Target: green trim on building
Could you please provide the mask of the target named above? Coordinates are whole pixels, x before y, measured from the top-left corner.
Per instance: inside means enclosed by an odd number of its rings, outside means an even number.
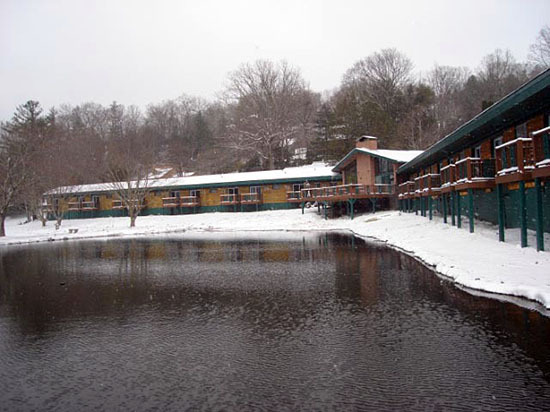
[[[215,206],[186,207],[174,208],[155,208],[142,210],[139,216],[158,215],[173,215],[194,214],[220,212],[241,212],[241,205],[234,206],[232,205],[217,205]],[[72,211],[65,214],[65,219],[78,219],[108,217],[119,217],[128,216],[126,210],[115,210],[87,211]],[[269,203],[257,205],[259,211],[278,210],[298,208],[300,204],[296,203],[280,202],[282,203]],[[248,212],[256,211],[256,205],[248,205],[242,205],[242,212]],[[54,220],[53,216],[49,216],[49,220]]]

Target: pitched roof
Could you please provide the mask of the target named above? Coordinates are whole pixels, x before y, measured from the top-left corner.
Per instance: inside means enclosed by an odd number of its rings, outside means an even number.
[[[293,167],[277,170],[207,175],[179,177],[149,180],[148,188],[162,189],[216,187],[222,187],[230,185],[293,182],[300,182],[306,180],[330,180],[338,178],[339,174],[332,171],[332,167],[321,162],[317,162],[310,165],[298,167]],[[57,192],[68,193],[96,193],[113,191],[114,187],[112,183],[98,183],[59,188],[51,191],[53,193]]]
[[[378,149],[354,148],[342,159],[334,166],[333,171],[337,171],[349,161],[354,155],[358,153],[362,153],[370,155],[376,157],[388,160],[392,162],[403,163],[409,161],[423,152],[419,150],[400,150]]]

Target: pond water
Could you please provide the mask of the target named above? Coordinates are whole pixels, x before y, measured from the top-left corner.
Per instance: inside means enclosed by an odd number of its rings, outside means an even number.
[[[166,238],[75,242],[4,249],[0,255],[0,409],[13,410],[313,410],[544,410],[550,408],[550,319],[534,311],[463,292],[403,253],[339,234],[249,235],[245,237],[185,234]]]

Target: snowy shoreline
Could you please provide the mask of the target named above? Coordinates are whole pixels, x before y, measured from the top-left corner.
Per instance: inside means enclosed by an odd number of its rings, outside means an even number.
[[[307,209],[304,215],[297,209],[289,210],[237,213],[217,213],[165,216],[144,216],[137,219],[135,228],[129,228],[129,218],[106,218],[65,220],[59,230],[55,230],[54,222],[48,222],[47,227],[42,227],[40,222],[21,224],[22,219],[12,218],[6,221],[7,237],[0,239],[0,245],[27,245],[41,242],[116,238],[208,232],[317,232],[336,231],[347,232],[364,239],[377,241],[411,256],[423,263],[440,275],[473,292],[496,294],[493,298],[512,302],[533,309],[538,309],[527,302],[518,302],[517,297],[539,303],[550,310],[550,252],[536,252],[535,247],[519,248],[519,230],[506,230],[507,243],[498,242],[498,229],[491,225],[476,221],[476,233],[470,234],[465,223],[461,229],[445,224],[437,217],[432,221],[420,216],[392,211],[361,215],[352,220],[347,217],[325,220],[312,209]],[[529,233],[530,246],[534,244],[534,233]],[[545,234],[546,245],[550,245],[550,234]]]

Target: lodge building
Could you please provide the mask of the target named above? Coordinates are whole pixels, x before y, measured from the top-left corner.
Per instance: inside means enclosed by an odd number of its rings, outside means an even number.
[[[432,218],[433,212],[442,215],[444,222],[461,227],[463,217],[467,216],[470,233],[474,231],[474,217],[499,225],[499,240],[505,241],[505,228],[520,228],[522,248],[527,246],[527,229],[537,230],[537,250],[544,250],[544,232],[550,232],[550,68],[508,95],[436,143],[414,159],[400,167],[398,171],[398,196],[400,209]]]
[[[338,209],[353,217],[355,212],[380,208],[397,208],[432,218],[435,213],[442,216],[443,222],[461,227],[464,217],[468,218],[469,231],[474,232],[474,218],[498,224],[500,241],[505,241],[505,228],[520,228],[522,246],[527,246],[527,229],[535,230],[537,235],[537,250],[544,250],[544,232],[550,232],[550,68],[502,99],[424,151],[378,149],[378,138],[365,135],[357,139],[356,147],[333,167],[320,163],[280,170],[154,179],[150,182],[140,214],[177,214],[222,211],[253,211],[305,207],[315,203],[327,218],[327,211]],[[45,213],[63,209],[67,218],[122,216],[126,213],[122,200],[116,195],[112,184],[104,183],[60,189],[64,196],[44,196]]]

